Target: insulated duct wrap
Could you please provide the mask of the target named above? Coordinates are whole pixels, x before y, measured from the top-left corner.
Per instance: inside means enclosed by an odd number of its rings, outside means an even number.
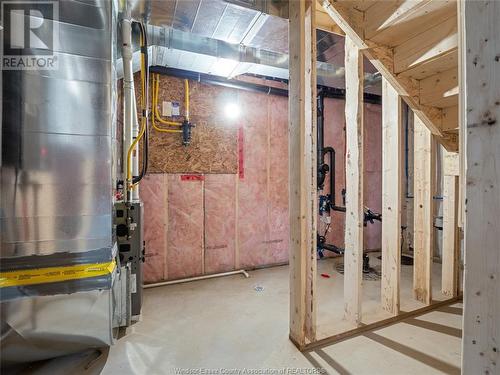
[[[68,0],[58,2],[58,19],[44,19],[41,34],[58,29],[58,36],[51,52],[57,60],[58,68],[51,70],[3,70],[2,75],[3,104],[2,113],[2,146],[0,222],[1,228],[1,334],[2,366],[38,360],[75,352],[86,348],[110,345],[113,340],[114,305],[112,287],[116,272],[112,231],[112,190],[114,174],[113,149],[115,145],[115,114],[116,5],[111,1],[85,1]],[[25,274],[33,271],[48,276],[27,284]],[[71,280],[57,281],[52,275],[75,275]],[[17,273],[19,282],[7,283],[5,276]],[[30,16],[25,14],[25,22],[30,22]]]

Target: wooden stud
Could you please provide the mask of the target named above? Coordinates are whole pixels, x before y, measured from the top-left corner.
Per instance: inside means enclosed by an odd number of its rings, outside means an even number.
[[[413,286],[415,298],[423,303],[430,304],[432,300],[432,287],[431,280],[434,237],[433,216],[434,211],[433,207],[433,203],[435,159],[435,146],[432,135],[416,114],[414,117],[414,265]]]
[[[442,294],[449,296],[457,296],[459,292],[459,272],[460,244],[458,222],[458,186],[459,182],[458,175],[448,175],[445,168],[445,174],[443,178],[443,242],[442,249]]]
[[[364,204],[363,193],[363,88],[363,57],[360,50],[349,36],[345,38],[345,68],[346,90],[345,110],[346,124],[346,209],[345,236],[344,277],[344,310],[346,320],[359,325],[362,318],[362,277],[363,243]]]
[[[315,0],[289,1],[289,60],[289,173],[290,255],[290,338],[297,346],[302,347],[306,344],[306,338],[315,341],[316,319],[316,303],[315,299],[316,285],[316,198],[316,150],[315,146],[316,122],[316,61]]]
[[[464,91],[466,171],[465,195],[466,199],[465,220],[465,269],[462,374],[500,374],[500,226],[499,222],[500,202],[500,16],[500,1],[464,1],[463,5],[464,35],[461,47],[465,54],[464,75],[465,80]]]
[[[400,302],[401,232],[401,212],[402,208],[401,199],[401,164],[404,158],[401,154],[402,124],[402,104],[399,95],[387,80],[383,78],[382,85],[382,192],[382,237],[381,241],[382,251],[382,264],[381,297],[382,308],[394,315],[399,314]]]

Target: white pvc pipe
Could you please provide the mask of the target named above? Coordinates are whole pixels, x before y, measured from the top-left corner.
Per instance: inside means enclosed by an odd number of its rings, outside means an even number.
[[[139,176],[139,145],[137,144],[133,151],[132,158],[132,176]],[[135,94],[134,92],[133,109],[132,135],[134,140],[139,134],[139,128],[137,114],[137,107],[135,98]],[[139,184],[137,184],[132,192],[132,201],[139,201]]]
[[[151,284],[147,284],[143,285],[144,289],[157,287],[176,284],[184,283],[194,281],[207,279],[220,277],[238,274],[244,274],[245,278],[249,278],[248,272],[242,269],[243,270],[238,270],[214,274],[199,276],[194,277],[168,281],[155,283]]]
[[[127,158],[128,150],[133,140],[132,126],[134,119],[134,114],[133,116],[135,100],[132,61],[133,56],[132,43],[132,32],[131,27],[132,23],[130,17],[130,11],[128,11],[122,22],[122,56],[124,77],[123,78],[124,117],[123,142],[123,147],[122,162],[124,173],[124,199],[128,200],[127,194],[129,181],[126,181],[127,177]]]

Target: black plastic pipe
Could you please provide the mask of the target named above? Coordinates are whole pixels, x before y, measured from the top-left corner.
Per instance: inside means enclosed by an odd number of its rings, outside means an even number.
[[[258,92],[287,97],[288,95],[288,90],[241,81],[228,79],[223,77],[200,73],[179,69],[160,66],[151,66],[149,70],[153,73],[157,73],[175,77],[188,79],[204,83],[249,91]],[[345,99],[345,89],[341,89],[318,85],[317,88],[325,98]],[[381,96],[376,94],[364,93],[364,102],[372,104],[381,104]],[[281,80],[279,81],[288,84],[288,80]]]
[[[317,155],[317,188],[322,190],[324,183],[325,179],[328,172],[328,168],[324,163],[324,103],[324,96],[322,95],[322,91],[320,91],[317,96]]]
[[[133,176],[132,181],[135,184],[139,182],[143,179],[147,172],[149,161],[148,157],[149,155],[149,138],[148,117],[147,113],[149,106],[149,95],[148,97],[149,89],[149,73],[147,67],[149,63],[148,58],[148,51],[147,53],[148,45],[146,27],[142,23],[134,21],[133,24],[137,24],[142,35],[143,41],[143,46],[141,46],[141,52],[144,56],[146,70],[144,80],[145,78],[145,86],[146,92],[145,99],[146,103],[143,103],[143,107],[141,112],[141,116],[145,122],[145,130],[143,136],[143,147],[142,166],[141,171],[139,176]]]
[[[149,70],[153,73],[157,73],[190,80],[197,81],[202,83],[249,91],[258,92],[275,95],[288,97],[288,90],[267,86],[259,85],[247,82],[232,80],[217,76],[199,73],[178,69],[159,66],[152,66]]]

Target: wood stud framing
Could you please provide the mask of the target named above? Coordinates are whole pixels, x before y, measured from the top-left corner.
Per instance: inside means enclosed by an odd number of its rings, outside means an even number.
[[[316,33],[314,25],[315,9],[316,0],[301,0],[289,2],[290,33],[289,38],[289,72],[290,76],[289,115],[289,182],[290,186],[289,203],[290,226],[290,339],[299,347],[303,347],[307,340],[315,341],[316,317],[315,295],[316,273],[316,223],[317,219],[316,184],[316,77]]]
[[[465,84],[464,90],[465,136],[466,163],[465,257],[464,312],[462,370],[462,374],[500,374],[500,227],[499,223],[500,201],[500,24],[500,1],[466,1],[461,4],[464,24],[462,48],[465,54],[464,74]]]
[[[443,261],[442,292],[451,298],[446,301],[432,301],[432,271],[434,236],[435,151],[437,138],[447,149],[456,150],[457,140],[449,135],[458,131],[458,84],[462,77],[455,72],[459,55],[460,33],[453,18],[457,13],[455,5],[447,2],[426,1],[404,3],[388,0],[374,6],[375,1],[319,0],[325,11],[315,10],[316,0],[289,2],[290,16],[289,42],[290,60],[290,95],[289,99],[290,137],[290,338],[303,351],[390,324],[416,313],[426,311],[460,299],[459,274],[460,251],[458,206],[458,154],[445,152]],[[354,324],[351,329],[319,341],[315,340],[316,216],[315,83],[315,28],[335,28],[336,24],[345,33],[346,127],[346,213],[344,269],[344,318]],[[363,325],[362,300],[363,222],[364,217],[363,192],[363,56],[367,57],[382,74],[383,107],[382,258],[381,307],[393,317]],[[414,312],[400,311],[401,232],[402,188],[402,106],[403,100],[408,104],[414,124],[414,223],[413,228],[414,242],[414,297],[426,305]],[[486,320],[485,326],[498,336],[498,325],[491,321],[489,312],[500,314],[498,302],[492,307],[478,297],[470,297],[479,302],[476,312]],[[488,267],[476,259],[473,264],[477,269],[488,268],[488,277],[499,278],[498,257],[491,250],[500,239],[488,243]],[[478,135],[471,141],[479,143],[479,131],[486,131],[482,124],[499,120],[498,107],[485,109],[482,114],[474,112]],[[484,72],[490,94],[498,99],[498,72],[491,68]],[[491,180],[478,175],[478,187],[468,189],[479,195],[479,188],[493,191],[499,196],[498,180],[486,187]],[[493,301],[495,289],[482,279],[471,279],[470,283],[483,291]],[[498,159],[498,132],[492,136],[490,153],[485,158],[494,156]],[[494,223],[493,209],[500,213],[498,203],[487,207]],[[485,168],[495,176],[494,163],[489,163]],[[481,344],[481,349],[492,349],[490,340]],[[428,27],[420,30],[421,18],[429,22]],[[322,19],[315,25],[315,18],[319,13]],[[333,20],[333,25],[325,18],[325,13]],[[478,206],[487,204],[478,199]],[[498,12],[500,5],[496,4],[493,8]],[[474,154],[474,160],[483,160]]]
[[[414,120],[414,268],[413,283],[414,297],[418,300],[426,304],[430,304],[432,300],[432,264],[434,239],[433,214],[434,214],[433,203],[434,182],[435,176],[435,144],[431,133],[425,126],[416,114]]]
[[[381,241],[382,251],[382,264],[381,297],[382,308],[394,315],[398,315],[400,308],[400,278],[401,256],[401,165],[403,158],[401,153],[402,123],[402,103],[398,94],[387,80],[383,78],[382,85],[383,106],[382,111],[382,211],[382,237]]]
[[[346,88],[345,113],[346,119],[346,208],[345,231],[344,278],[344,311],[346,320],[358,325],[361,323],[362,313],[361,309],[362,301],[362,274],[363,252],[363,224],[364,216],[363,183],[363,93],[364,86],[363,81],[364,72],[363,67],[363,57],[360,50],[350,38],[346,36],[345,43],[345,66]]]
[[[454,153],[447,153],[445,150],[444,159],[443,196],[443,234],[442,257],[442,294],[453,297],[457,296],[460,290],[459,285],[460,238],[459,238],[458,215],[459,204],[458,197],[458,188],[459,184],[458,169],[458,154]]]

